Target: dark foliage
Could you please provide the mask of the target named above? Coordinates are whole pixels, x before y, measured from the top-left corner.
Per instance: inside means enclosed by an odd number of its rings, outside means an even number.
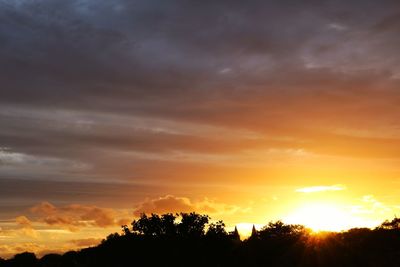
[[[278,266],[282,267],[291,266],[305,266],[309,267],[318,266],[341,266],[345,267],[356,266],[400,266],[400,236],[399,219],[395,218],[391,221],[386,221],[375,229],[360,228],[338,233],[325,233],[313,234],[301,225],[288,225],[279,221],[270,223],[258,231],[254,228],[251,237],[244,241],[240,241],[237,229],[230,233],[226,232],[224,223],[220,221],[209,223],[209,216],[195,213],[183,213],[179,214],[147,215],[143,214],[138,220],[133,221],[131,229],[125,224],[122,228],[122,234],[115,233],[110,235],[97,247],[87,248],[77,252],[71,251],[62,255],[50,254],[39,259],[33,254],[27,252],[15,255],[12,259],[4,260],[0,259],[0,267],[76,267],[163,266]]]

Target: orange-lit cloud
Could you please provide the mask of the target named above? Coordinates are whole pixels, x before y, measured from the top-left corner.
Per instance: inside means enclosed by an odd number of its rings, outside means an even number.
[[[103,239],[95,238],[86,238],[82,239],[78,239],[72,240],[70,242],[74,245],[78,246],[79,247],[86,247],[98,245],[101,241]]]
[[[54,225],[66,227],[72,231],[77,230],[82,227],[94,226],[99,227],[106,227],[120,225],[121,219],[117,219],[117,213],[114,209],[103,208],[87,205],[74,204],[57,207],[47,202],[43,202],[31,208],[32,213],[39,216],[37,220],[45,223],[49,225]]]
[[[34,229],[31,221],[25,216],[17,216],[15,220],[16,224],[20,227],[20,230],[19,231],[23,234],[30,237],[37,238],[38,236],[38,232]]]
[[[32,223],[27,217],[23,216],[19,216],[15,219],[17,224],[23,227],[27,227],[31,228],[32,227]]]
[[[207,199],[199,201],[192,201],[188,198],[184,197],[178,197],[171,195],[167,195],[165,196],[153,199],[148,199],[140,203],[134,210],[133,215],[138,216],[142,213],[157,213],[159,214],[171,212],[171,213],[180,212],[190,212],[195,211],[195,212],[211,214],[225,213],[232,213],[241,209],[237,206],[224,204],[225,203],[220,203]]]

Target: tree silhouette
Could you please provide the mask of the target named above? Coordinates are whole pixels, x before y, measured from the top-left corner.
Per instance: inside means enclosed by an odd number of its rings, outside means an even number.
[[[31,267],[35,267],[39,266],[39,262],[34,253],[25,252],[15,255],[11,260],[12,266],[19,267],[27,267],[27,266]]]
[[[176,234],[176,228],[175,221],[176,217],[172,214],[165,214],[160,217],[160,216],[156,214],[152,214],[148,217],[146,214],[141,214],[140,219],[135,220],[131,223],[133,232],[141,234],[148,236],[161,236],[169,234]]]
[[[260,235],[263,236],[275,237],[292,236],[299,236],[308,233],[307,229],[304,226],[300,225],[295,225],[285,224],[281,221],[277,221],[275,222],[270,222],[260,230]]]
[[[217,238],[221,238],[227,236],[227,233],[225,229],[225,224],[223,221],[219,220],[218,222],[212,223],[208,226],[208,229],[206,235],[208,237]]]
[[[395,218],[390,221],[388,220],[384,221],[379,227],[378,225],[378,229],[384,229],[389,230],[400,229],[400,218],[395,217]]]
[[[49,254],[44,256],[40,259],[39,266],[45,267],[48,267],[57,266],[58,263],[62,261],[62,256],[57,254]]]
[[[182,213],[175,215],[170,213],[164,214],[160,216],[156,214],[152,214],[149,216],[142,214],[138,220],[135,220],[131,223],[132,227],[132,232],[146,236],[160,237],[161,236],[173,236],[178,235],[184,237],[197,237],[204,236],[206,227],[210,219],[209,215],[203,215],[192,212],[190,213]],[[225,225],[222,221],[218,221],[209,225],[210,235],[215,234],[219,235],[226,234]],[[128,231],[123,225],[123,233]],[[180,223],[175,221],[181,216]]]
[[[79,251],[71,251],[62,255],[50,254],[39,259],[32,253],[27,252],[19,254],[8,260],[0,260],[0,267],[70,267],[151,266],[237,267],[241,266],[298,267],[353,267],[364,266],[395,267],[400,266],[400,231],[398,218],[384,222],[375,229],[362,228],[336,233],[311,234],[304,226],[286,224],[281,221],[271,222],[257,231],[253,224],[252,235],[248,240],[241,241],[236,227],[231,233],[227,234],[224,221],[215,221],[210,223],[211,218],[207,215],[193,213],[167,214],[162,215],[152,214],[148,216],[144,214],[132,222],[132,230],[126,225],[122,226],[122,234],[117,233],[111,234],[97,246],[83,249]]]
[[[163,235],[172,236],[176,235],[177,233],[177,226],[176,222],[177,216],[171,213],[166,213],[168,214],[163,214],[161,217],[161,231]]]
[[[122,228],[122,232],[126,235],[132,234],[131,233],[131,232],[128,226],[126,225],[122,225],[121,228]]]
[[[208,215],[203,215],[192,212],[190,213],[180,213],[181,218],[181,222],[177,225],[178,229],[178,233],[180,236],[187,237],[200,237],[204,235],[205,233],[206,224],[208,223],[210,218]]]

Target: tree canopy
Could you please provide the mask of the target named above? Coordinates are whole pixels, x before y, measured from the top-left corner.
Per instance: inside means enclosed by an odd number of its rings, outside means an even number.
[[[345,232],[317,234],[311,232],[303,226],[286,224],[281,221],[269,222],[259,230],[253,227],[252,235],[247,239],[241,241],[237,227],[229,233],[226,229],[225,223],[221,220],[215,221],[206,215],[193,212],[176,214],[168,213],[160,215],[156,214],[143,214],[138,218],[132,221],[131,226],[123,225],[120,233],[112,233],[97,246],[76,251],[67,252],[62,255],[54,254],[49,254],[39,259],[32,253],[26,252],[15,255],[12,259],[4,260],[0,259],[0,267],[73,267],[134,266],[193,266],[197,267],[216,266],[275,266],[279,267],[296,266],[303,267],[332,266],[400,266],[400,220],[396,218],[384,222],[378,227],[374,229],[362,228],[349,230]]]

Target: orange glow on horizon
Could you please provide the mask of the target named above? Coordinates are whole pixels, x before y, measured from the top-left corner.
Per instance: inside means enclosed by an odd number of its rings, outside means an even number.
[[[363,227],[373,227],[376,223],[370,220],[357,216],[336,203],[330,203],[316,202],[312,203],[306,204],[297,208],[284,219],[284,223],[295,224],[301,224],[315,232],[327,231],[336,232],[348,230],[352,228]]]

